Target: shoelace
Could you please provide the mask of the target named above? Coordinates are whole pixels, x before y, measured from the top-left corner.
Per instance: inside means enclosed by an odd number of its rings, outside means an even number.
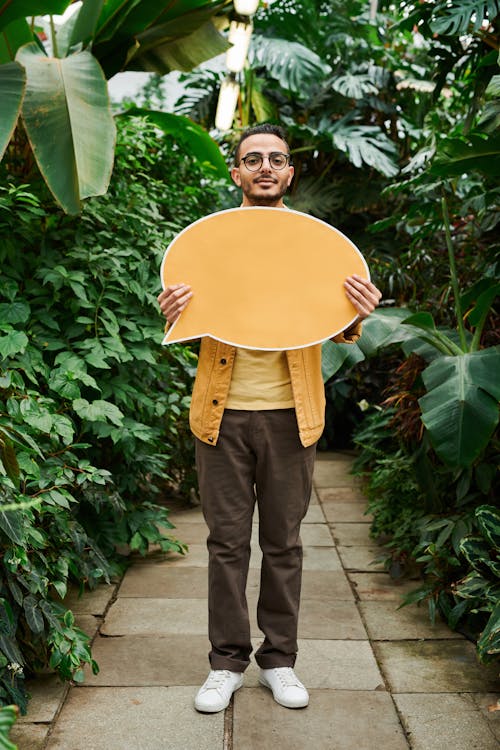
[[[227,670],[214,670],[210,672],[208,677],[203,687],[205,691],[206,690],[214,689],[218,691],[222,688],[224,684],[230,676],[229,671]]]
[[[294,686],[303,687],[302,683],[298,679],[295,674],[292,668],[282,668],[274,670],[279,678],[284,688]]]

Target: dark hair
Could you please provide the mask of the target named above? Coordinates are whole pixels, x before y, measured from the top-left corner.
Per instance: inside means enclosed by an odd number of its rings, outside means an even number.
[[[260,135],[262,134],[275,136],[279,138],[285,143],[288,153],[290,153],[290,149],[286,139],[287,137],[285,130],[280,126],[269,123],[262,123],[262,124],[249,128],[242,133],[235,149],[234,161],[237,167],[239,163],[239,154],[242,143],[249,137],[255,135]]]

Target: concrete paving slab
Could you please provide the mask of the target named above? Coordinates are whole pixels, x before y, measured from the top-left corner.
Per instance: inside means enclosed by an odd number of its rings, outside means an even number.
[[[173,567],[180,567],[184,566],[197,567],[207,567],[208,563],[208,552],[206,544],[193,544],[189,546],[187,554],[183,555],[172,553],[157,558],[158,562],[167,562]],[[146,559],[142,562],[146,563],[151,562],[151,560]]]
[[[46,741],[50,726],[49,724],[22,724],[16,723],[10,732],[9,739],[17,746],[17,750],[44,750]]]
[[[113,597],[119,584],[102,584],[93,590],[86,590],[80,597],[77,587],[71,587],[62,604],[76,614],[103,615],[107,608],[110,601]]]
[[[342,571],[342,566],[337,551],[332,547],[309,547],[305,546],[303,550],[303,570],[319,570]]]
[[[418,587],[419,582],[411,580],[394,580],[386,573],[361,573],[348,571],[347,575],[355,587],[355,590],[361,601],[370,600],[379,600],[377,601],[389,600],[401,602],[401,598]]]
[[[498,742],[486,720],[478,709],[471,695],[463,694],[397,694],[394,698],[409,738],[412,750],[427,750],[432,747],[440,750],[498,750]]]
[[[374,657],[369,641],[326,641],[306,640],[299,638],[299,649],[296,666],[297,674],[307,688],[327,688],[331,690],[384,690],[384,682]],[[259,687],[259,668],[253,660],[245,673],[245,687]],[[255,652],[259,647],[261,640],[253,638],[252,642]]]
[[[183,521],[176,524],[175,533],[175,537],[185,544],[190,545],[197,544],[201,545],[205,544],[208,534],[208,527],[202,518],[201,521]]]
[[[148,565],[133,565],[127,572],[118,592],[118,597],[145,598],[197,598],[206,599],[208,587],[207,578],[207,570],[201,567],[177,567],[173,570],[169,562],[162,561]],[[339,566],[339,570],[304,570],[302,577],[302,599],[354,600],[354,596],[343,571]],[[254,567],[249,570],[247,588],[247,593],[258,592],[260,585],[260,568]],[[327,559],[327,564],[331,564],[331,555]]]
[[[202,567],[172,567],[169,562],[151,564],[149,565],[134,565],[127,572],[118,592],[118,597],[167,598],[201,598],[206,599],[208,588],[208,577],[207,570]]]
[[[366,497],[360,488],[357,486],[337,487],[318,487],[317,492],[319,500],[322,505],[330,502],[353,503],[366,503]]]
[[[335,540],[336,544],[344,546],[373,546],[374,542],[369,535],[369,525],[365,523],[347,523],[338,523],[330,525],[331,532]]]
[[[375,562],[381,554],[381,549],[378,547],[358,546],[348,547],[337,545],[337,549],[343,565],[346,570],[362,572],[384,572],[384,567],[382,562]]]
[[[158,636],[127,635],[120,637],[99,637],[93,644],[93,656],[99,664],[100,670],[97,675],[93,675],[90,670],[86,670],[85,686],[164,686],[187,685],[200,686],[206,678],[209,669],[208,654],[210,647],[207,635],[182,635]]]
[[[339,600],[354,601],[354,595],[343,571],[313,570],[304,570],[302,574],[302,590],[301,599],[303,603],[310,599],[318,599],[321,601],[334,601]]]
[[[56,714],[63,699],[68,689],[68,685],[63,683],[54,675],[41,675],[34,679],[26,680],[26,690],[29,697],[28,710],[26,716],[19,716],[16,725],[26,723],[36,723],[51,722]]]
[[[176,528],[178,524],[189,523],[204,523],[203,513],[200,506],[195,508],[186,508],[181,510],[177,510],[169,514],[169,520]]]
[[[75,624],[85,632],[89,637],[93,638],[97,632],[100,626],[103,622],[105,618],[97,616],[84,614],[75,614]]]
[[[432,641],[406,641],[376,642],[372,643],[379,664],[389,683],[393,693],[447,693],[470,692],[494,692],[500,689],[500,681],[498,677],[498,666],[483,666],[477,662],[475,645],[464,640],[434,640]]]
[[[311,491],[310,501],[309,503],[309,507],[319,504],[319,501],[317,492],[315,488],[313,487]]]
[[[436,621],[434,625],[430,621],[427,606],[409,605],[397,610],[398,603],[391,601],[367,601],[358,603],[362,614],[370,640],[381,640],[388,641],[418,639],[448,639],[463,640],[463,636],[451,630],[444,621]]]
[[[316,462],[329,461],[337,462],[348,461],[352,462],[355,460],[357,453],[355,450],[346,449],[344,450],[338,450],[332,451],[324,450],[318,450],[316,456]]]
[[[322,509],[320,505],[318,503],[309,505],[306,515],[302,522],[302,529],[304,524],[317,523],[325,523],[325,517]]]
[[[348,474],[352,466],[352,461],[348,460],[339,460],[337,461],[316,461],[313,476],[313,482],[316,489],[325,488],[348,487],[360,487],[360,479]]]
[[[82,688],[72,689],[49,739],[47,750],[136,750],[221,750],[223,741],[224,714],[203,715],[196,712],[193,706],[193,687]]]
[[[479,709],[482,715],[488,722],[490,729],[500,745],[500,691],[497,693],[487,693],[483,694],[477,693],[472,695],[473,700]]]
[[[353,602],[339,601],[334,602],[328,601],[321,602],[316,600],[303,600],[300,612],[298,629],[299,637],[303,639],[364,640],[368,637],[356,606]]]
[[[310,703],[306,709],[293,711],[280,706],[274,701],[270,692],[264,688],[241,690],[235,695],[233,750],[268,749],[307,750],[372,750],[377,747],[386,750],[407,750],[408,746],[389,696],[383,693],[352,693],[347,691],[311,690]]]
[[[203,635],[207,633],[208,625],[207,603],[202,599],[147,599],[146,603],[140,598],[124,598],[117,599],[110,609],[105,622],[101,629],[102,634],[108,636],[133,635],[168,635],[181,633]]]
[[[372,514],[366,514],[366,502],[342,502],[330,501],[322,503],[322,506],[327,522],[332,523],[361,523],[370,524],[373,518]]]
[[[323,640],[304,639],[298,638],[298,648],[297,671],[306,686],[313,688],[325,688],[337,690],[385,690],[384,681],[375,659],[374,654],[369,641]]]
[[[308,524],[302,525],[300,534],[303,545],[316,547],[321,546],[333,547],[334,545],[333,539],[328,527],[325,523],[321,523],[313,524]]]
[[[299,638],[308,639],[367,640],[367,634],[355,603],[347,601],[320,601],[316,599],[304,600],[303,598],[300,610],[298,629]],[[259,634],[256,615],[257,603],[257,597],[251,596],[248,601],[252,634]]]

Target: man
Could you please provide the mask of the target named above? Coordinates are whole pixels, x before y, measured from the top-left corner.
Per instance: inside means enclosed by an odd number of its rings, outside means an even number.
[[[257,501],[259,516],[259,541],[263,556],[257,616],[259,626],[266,637],[254,656],[260,668],[259,682],[271,690],[275,700],[284,707],[299,708],[308,705],[308,692],[293,671],[297,650],[297,631],[302,565],[302,549],[299,535],[300,524],[307,511],[311,491],[316,445],[324,426],[324,392],[321,374],[321,345],[285,352],[256,351],[236,348],[207,337],[202,340],[189,420],[196,439],[196,458],[202,508],[208,526],[210,675],[195,697],[196,710],[215,713],[227,707],[234,691],[241,687],[252,649],[245,592],[249,561],[253,510]],[[294,173],[284,132],[277,126],[264,124],[245,131],[238,142],[231,177],[243,192],[242,206],[265,206],[285,208],[283,199]],[[334,340],[353,343],[360,336],[360,323],[377,305],[382,295],[373,284],[356,276],[345,280],[345,293],[359,314],[355,325]],[[169,324],[175,321],[194,294],[186,283],[168,286],[157,298]]]

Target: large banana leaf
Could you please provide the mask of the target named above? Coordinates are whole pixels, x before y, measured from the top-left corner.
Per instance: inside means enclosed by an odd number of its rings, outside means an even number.
[[[58,57],[65,57],[69,51],[81,51],[77,47],[86,47],[95,36],[96,29],[103,7],[105,0],[83,0],[83,3],[78,12],[73,13],[65,23],[59,27],[57,34],[57,39]]]
[[[193,154],[199,162],[209,165],[214,171],[214,176],[229,180],[229,171],[218,145],[201,126],[184,116],[138,108],[130,108],[120,116],[138,116],[145,117],[164,132],[172,136],[182,144],[187,152]]]
[[[0,64],[7,63],[14,60],[18,49],[25,44],[33,41],[37,41],[42,52],[43,48],[37,37],[35,38],[25,18],[15,20],[11,23],[0,32]]]
[[[41,54],[37,45],[32,42],[18,50],[17,59],[26,70],[27,82],[22,114],[27,134],[40,170],[55,198],[67,213],[79,213],[82,198],[105,193],[110,179],[114,157],[115,127],[109,104],[106,81],[97,61],[87,50],[62,59],[49,58]]]
[[[15,20],[29,16],[43,15],[48,14],[59,14],[63,13],[70,3],[71,0],[16,0],[13,2],[6,0],[0,3],[0,30]]]
[[[421,375],[428,393],[419,400],[422,413],[422,420],[428,431],[431,442],[436,452],[445,463],[454,468],[470,466],[485,447],[499,420],[500,380],[497,375],[500,370],[500,347],[492,347],[480,351],[452,357],[440,357],[432,362]]]
[[[170,22],[178,23],[181,18],[186,25],[186,30],[192,31],[200,25],[200,20],[209,18],[222,7],[227,4],[228,0],[141,0],[140,4],[135,4],[133,9],[128,13],[124,22],[121,26],[121,33],[136,35],[144,32],[148,29],[152,29],[163,26]],[[190,29],[188,24],[192,24]]]
[[[408,335],[401,323],[408,315],[408,310],[401,308],[375,310],[362,324],[362,335],[358,342],[353,344],[337,344],[331,341],[324,342],[322,349],[322,374],[325,382],[337,372],[342,366],[351,367],[368,357],[376,353],[378,349],[393,343],[398,343]]]
[[[229,45],[210,20],[230,0],[168,0],[108,0],[98,21],[92,52],[99,60],[108,79],[121,70],[144,70],[164,74],[174,69],[190,70],[202,61],[214,57],[227,49]]]
[[[230,46],[226,39],[219,33],[211,21],[207,21],[189,34],[180,38],[166,37],[164,42],[162,35],[163,31],[157,30],[138,35],[138,46],[132,48],[126,62],[126,69],[153,72],[163,75],[173,70],[189,71],[203,62],[225,52]]]
[[[14,130],[18,117],[24,95],[26,79],[24,70],[17,62],[11,62],[0,66],[0,100],[2,103],[2,117],[0,120],[0,160],[1,160]]]

